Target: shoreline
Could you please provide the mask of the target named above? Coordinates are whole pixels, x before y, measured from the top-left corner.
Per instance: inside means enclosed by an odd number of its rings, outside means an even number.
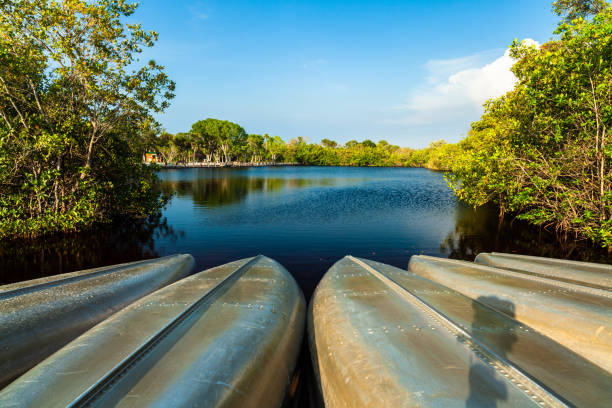
[[[192,163],[180,164],[164,165],[157,163],[144,163],[148,165],[155,165],[162,169],[176,169],[199,168],[237,168],[260,167],[334,167],[357,168],[406,168],[425,169],[437,172],[448,172],[449,170],[425,167],[413,166],[382,166],[378,165],[364,166],[340,165],[320,165],[310,164],[288,163],[276,163],[272,162],[266,163],[254,163],[232,162],[230,163]]]
[[[172,169],[195,168],[226,168],[249,167],[272,167],[270,166],[278,167],[301,166],[300,164],[294,163],[273,163],[275,162],[257,163],[234,162],[226,163],[208,163],[204,162],[202,163],[190,163],[180,164],[164,165],[156,163],[144,163],[147,164],[154,164],[163,169]]]

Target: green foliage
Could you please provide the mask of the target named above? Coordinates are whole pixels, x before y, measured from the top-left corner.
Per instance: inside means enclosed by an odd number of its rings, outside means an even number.
[[[334,141],[329,139],[324,138],[324,139],[321,140],[321,144],[325,147],[332,148],[334,148],[338,146],[337,142]]]
[[[520,95],[511,92],[507,95],[487,103],[485,113],[479,121],[472,124],[472,128],[465,139],[460,142],[451,164],[452,172],[446,175],[453,189],[458,197],[472,206],[477,207],[490,202],[496,204],[499,208],[501,217],[509,208],[506,198],[513,195],[520,188],[515,184],[516,164],[516,157],[508,137],[518,130],[517,123],[513,118],[520,115],[521,110]]]
[[[277,160],[282,159],[286,151],[286,147],[284,141],[278,136],[271,137],[267,134],[264,135],[265,140],[264,145],[266,153],[266,157],[273,161],[271,162],[276,162]]]
[[[195,140],[196,145],[202,149],[209,155],[214,155],[217,162],[220,156],[225,163],[230,162],[232,158],[240,155],[247,142],[247,135],[243,128],[237,124],[231,122],[208,118],[209,119],[199,121],[193,124],[190,133]]]
[[[138,69],[132,69],[136,64],[135,56],[146,46],[153,46],[157,33],[145,32],[138,24],[122,24],[122,19],[132,14],[137,6],[120,0],[78,1],[14,0],[1,2],[0,23],[0,237],[31,236],[61,231],[72,231],[90,227],[96,223],[109,221],[118,215],[145,216],[159,209],[162,201],[153,188],[155,177],[151,169],[141,165],[140,158],[143,152],[154,140],[151,135],[157,130],[150,112],[162,112],[172,95],[174,85],[163,72],[163,68],[152,61]]]
[[[578,13],[572,21],[564,20],[555,32],[561,37],[538,48],[526,46],[516,42],[511,46],[511,54],[517,61],[512,69],[519,81],[514,90],[503,97],[489,103],[481,120],[473,124],[469,135],[460,145],[460,151],[453,164],[450,180],[459,197],[476,206],[489,202],[497,203],[503,212],[507,210],[517,213],[519,217],[539,225],[550,225],[565,233],[588,238],[612,249],[612,138],[610,133],[612,119],[612,9],[604,4],[589,21],[581,17],[586,13],[593,13],[594,7],[583,12],[574,11],[577,4],[593,6],[596,2],[562,2],[574,4],[567,13]]]
[[[437,170],[448,171],[455,156],[458,149],[457,144],[450,144],[443,140],[442,140],[432,142],[427,148],[416,150],[404,149],[403,155],[404,157],[402,163],[403,165],[413,167],[422,167]]]
[[[553,2],[553,10],[557,15],[562,16],[568,22],[578,18],[586,18],[590,16],[595,15],[603,11],[607,5],[606,0],[558,0]]]

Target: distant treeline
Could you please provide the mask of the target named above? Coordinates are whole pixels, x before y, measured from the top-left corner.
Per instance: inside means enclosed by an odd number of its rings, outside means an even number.
[[[303,165],[330,166],[394,166],[423,167],[439,170],[446,170],[450,168],[450,162],[457,148],[457,144],[449,144],[442,140],[431,143],[427,148],[417,150],[393,145],[382,139],[376,143],[370,140],[361,141],[351,140],[342,145],[332,140],[324,139],[319,143],[309,143],[303,137],[293,138],[286,142],[280,136],[249,134],[238,124],[222,120],[209,118],[194,123],[189,132],[173,134],[164,132],[158,137],[152,131],[146,146],[149,150],[157,153],[160,161],[167,164],[176,164],[193,162],[229,163],[234,161],[246,163],[293,163]]]

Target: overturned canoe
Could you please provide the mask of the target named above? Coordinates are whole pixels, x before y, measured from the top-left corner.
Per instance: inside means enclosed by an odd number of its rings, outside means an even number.
[[[494,253],[480,253],[476,258],[474,262],[488,266],[506,269],[519,272],[523,272],[559,280],[608,290],[612,289],[612,265],[601,264],[558,259],[493,252]]]
[[[470,262],[422,256],[412,256],[409,265],[410,271],[462,293],[472,299],[476,299],[513,317],[604,368],[612,373],[612,294],[608,291],[521,273],[475,264]]]
[[[192,255],[174,255],[160,258],[75,272],[7,285],[0,287],[0,385],[4,385],[113,313],[140,298],[162,287],[188,275],[194,267],[194,261]]]
[[[573,406],[605,406],[612,398],[611,382],[612,376],[600,367],[506,315],[443,286],[406,271],[375,262],[347,256],[332,266],[318,285],[310,305],[308,318],[309,342],[315,370],[326,407],[412,407]]]
[[[277,406],[281,403],[299,352],[304,323],[305,305],[302,293],[289,273],[272,259],[259,256],[226,264],[191,276],[164,288],[140,300],[91,329],[45,360],[0,392],[0,406],[152,406],[169,407],[192,406],[220,407],[225,406],[258,407]]]

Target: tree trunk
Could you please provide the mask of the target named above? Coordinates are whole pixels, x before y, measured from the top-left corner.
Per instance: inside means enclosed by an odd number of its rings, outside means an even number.
[[[87,169],[91,169],[92,165],[93,157],[93,147],[94,147],[97,130],[97,126],[93,123],[93,129],[91,134],[87,152],[85,166]],[[85,178],[85,173],[81,174],[81,179]]]
[[[54,184],[54,210],[56,214],[58,213],[59,209],[59,197],[58,192],[59,182],[61,179],[61,163],[62,159],[60,155],[57,160],[56,169],[58,172],[55,179]]]

